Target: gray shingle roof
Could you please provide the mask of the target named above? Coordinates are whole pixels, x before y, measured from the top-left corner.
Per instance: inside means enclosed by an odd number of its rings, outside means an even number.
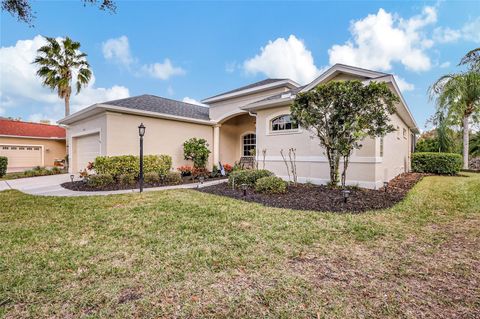
[[[281,81],[288,80],[286,79],[281,79],[277,78],[277,79],[268,78],[263,80],[262,80],[248,85],[237,88],[233,90],[221,93],[204,99],[202,100],[207,100],[213,98],[227,94],[229,94],[233,93],[252,88],[259,86],[265,85]]]
[[[129,108],[132,109],[147,111],[163,114],[171,115],[204,120],[209,120],[209,111],[208,107],[191,104],[180,101],[174,100],[152,95],[144,95],[136,96],[123,99],[115,100],[102,103],[105,104]]]

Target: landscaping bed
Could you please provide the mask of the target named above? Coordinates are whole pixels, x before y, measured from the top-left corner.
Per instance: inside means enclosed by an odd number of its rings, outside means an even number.
[[[384,188],[379,190],[375,190],[353,187],[349,188],[350,192],[347,202],[344,202],[343,194],[341,188],[331,188],[324,185],[300,184],[296,186],[290,185],[286,193],[276,194],[255,193],[252,189],[247,190],[247,195],[243,197],[243,191],[240,189],[234,189],[226,183],[205,187],[198,190],[202,192],[225,196],[252,202],[260,203],[266,206],[284,208],[303,210],[325,211],[340,212],[361,212],[374,209],[382,209],[391,207],[403,199],[411,188],[426,174],[416,173],[404,173],[389,182],[386,193]]]
[[[133,184],[128,185],[117,182],[109,185],[95,186],[90,186],[86,181],[82,180],[81,181],[67,182],[60,185],[67,189],[75,191],[110,191],[132,189],[139,189],[139,185],[138,181]],[[150,183],[144,182],[143,188],[150,188],[166,186],[179,185],[186,184],[199,183],[199,179],[194,179],[190,176],[185,176],[187,177],[182,177],[182,181],[179,183],[174,183],[162,182]],[[226,178],[222,176],[214,177],[215,178],[210,177],[205,179],[204,182],[213,181],[222,179]]]

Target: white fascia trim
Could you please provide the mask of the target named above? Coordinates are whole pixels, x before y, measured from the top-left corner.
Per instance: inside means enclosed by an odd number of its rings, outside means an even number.
[[[9,135],[4,135],[0,134],[0,137],[15,138],[35,139],[56,140],[66,140],[66,138],[56,137],[43,137],[27,136]]]
[[[241,107],[241,109],[246,110],[258,110],[263,109],[280,106],[287,105],[291,103],[295,98],[295,95],[291,95],[291,96],[284,98],[268,100],[261,101],[252,103],[243,107]]]
[[[363,188],[374,189],[378,189],[382,187],[383,187],[383,181],[368,181],[350,180],[346,179],[346,185],[349,186],[357,186]],[[325,185],[329,183],[331,181],[328,179],[317,178],[305,177],[300,177],[300,175],[297,179],[299,183],[310,183],[318,185]],[[277,176],[279,177],[286,181],[291,181],[293,181],[291,177],[290,180],[288,176]]]
[[[206,103],[219,101],[227,99],[234,97],[245,95],[250,93],[264,90],[284,85],[286,84],[296,88],[300,87],[300,84],[299,84],[292,80],[282,80],[268,84],[238,91],[217,96],[201,100],[202,103]]]
[[[336,72],[342,72],[361,76],[371,78],[386,75],[385,73],[375,71],[342,64],[335,64],[323,73],[304,88],[299,92],[305,92],[310,90],[317,85]]]
[[[112,111],[120,113],[132,114],[136,115],[140,115],[157,118],[167,119],[185,122],[214,126],[216,123],[215,121],[207,120],[196,119],[179,116],[165,114],[149,111],[139,110],[105,104],[95,104],[83,110],[69,116],[59,121],[58,123],[63,124],[69,124],[78,120],[83,119],[81,116],[90,111],[97,110]]]
[[[384,157],[361,157],[353,156],[349,159],[349,163],[364,163],[377,164],[382,163]],[[297,156],[296,160],[297,162],[318,163],[328,163],[328,158],[324,156]],[[266,156],[265,159],[266,162],[282,162],[285,160],[280,156]],[[263,157],[257,155],[257,160],[263,161]],[[343,159],[339,161],[343,163]]]

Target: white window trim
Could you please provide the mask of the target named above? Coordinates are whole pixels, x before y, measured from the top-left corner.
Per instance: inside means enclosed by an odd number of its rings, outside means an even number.
[[[252,155],[245,156],[244,154],[243,156],[243,140],[244,136],[248,135],[249,134],[254,134],[255,136],[255,142],[256,140],[255,147],[256,150],[257,146],[257,136],[255,131],[247,131],[240,135],[240,157],[256,157]]]
[[[266,135],[269,136],[282,135],[299,134],[303,132],[303,131],[300,125],[297,129],[284,130],[280,131],[274,131],[270,128],[272,128],[271,124],[274,119],[280,116],[285,115],[290,115],[291,117],[291,113],[283,111],[279,111],[272,114],[266,118]]]

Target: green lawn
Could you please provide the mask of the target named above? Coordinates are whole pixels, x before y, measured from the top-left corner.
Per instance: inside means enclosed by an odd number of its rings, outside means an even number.
[[[412,190],[406,200],[392,209],[355,215],[296,211],[272,208],[188,190],[180,190],[99,197],[61,198],[29,196],[16,191],[0,192],[0,317],[60,318],[189,317],[349,318],[476,317],[480,312],[480,174],[469,173],[462,177],[427,177]]]

